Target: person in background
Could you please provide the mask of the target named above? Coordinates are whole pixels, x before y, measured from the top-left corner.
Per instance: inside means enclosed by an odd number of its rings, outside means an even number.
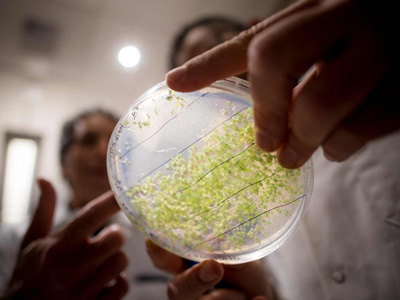
[[[92,204],[92,200],[101,194],[110,201],[115,201],[111,192],[107,174],[106,161],[108,142],[118,119],[112,113],[99,109],[93,109],[82,113],[65,123],[62,132],[60,152],[60,158],[63,175],[70,187],[69,201],[63,202],[62,211],[54,225],[55,233],[51,233],[47,229],[47,234],[41,239],[29,238],[27,242],[22,243],[20,256],[15,273],[22,277],[29,273],[28,263],[32,257],[23,254],[35,244],[40,249],[33,252],[38,256],[37,265],[38,272],[46,278],[51,277],[49,289],[57,289],[51,293],[47,293],[45,288],[39,293],[37,298],[44,299],[56,299],[57,292],[64,291],[64,295],[59,295],[60,299],[120,299],[125,294],[125,299],[165,299],[167,276],[153,267],[146,254],[143,235],[121,214],[115,214],[119,209],[113,209],[103,219],[100,211],[91,208],[97,204]],[[70,279],[65,275],[87,269],[90,264],[90,260],[99,261],[103,258],[102,247],[111,248],[119,253],[112,261],[105,263],[104,267],[97,266],[83,275],[75,275]],[[118,283],[118,294],[105,293],[109,296],[103,296],[103,292],[98,290],[101,275],[108,279],[104,287],[106,291]],[[40,252],[44,257],[49,253],[49,264],[45,265],[39,258]],[[108,230],[113,235],[118,235],[120,240],[110,238],[105,240]],[[113,273],[125,270],[123,275],[114,280]],[[82,239],[76,244],[68,242],[75,239],[74,235],[79,235]],[[86,218],[79,217],[82,211],[91,211]],[[84,285],[97,287],[95,294],[89,287],[87,292]],[[79,223],[84,234],[77,233],[78,228]],[[42,250],[48,244],[52,245],[48,251]],[[70,233],[69,227],[74,227],[75,232]],[[15,285],[14,275],[10,287]],[[91,223],[97,223],[98,227],[90,226]],[[27,282],[34,288],[35,283]],[[36,284],[42,285],[42,281],[37,281]],[[39,208],[45,204],[43,199]],[[51,225],[52,215],[48,221]],[[127,287],[128,283],[130,288],[127,294]],[[1,250],[0,259],[4,256]],[[91,240],[97,241],[92,245]],[[32,226],[40,228],[38,224]],[[89,242],[84,241],[89,237]],[[41,267],[45,268],[39,272]]]
[[[82,113],[64,125],[61,141],[60,157],[64,177],[69,183],[72,191],[70,204],[70,208],[81,207],[98,193],[110,189],[106,165],[106,158],[109,140],[118,118],[106,111],[99,109],[95,109]],[[125,299],[142,300],[165,299],[166,284],[168,280],[167,275],[153,267],[147,255],[143,235],[121,212],[112,218],[109,222],[117,224],[123,228],[125,235],[125,244],[123,248],[129,259],[129,265],[127,269],[127,277],[130,284],[130,289]]]
[[[398,59],[395,9],[387,2],[379,5],[370,1],[300,1],[240,34],[236,37],[190,60],[167,74],[167,84],[174,90],[188,92],[208,85],[216,80],[248,71],[253,96],[257,143],[265,151],[277,151],[280,163],[287,168],[299,168],[314,152],[314,190],[311,202],[298,230],[282,247],[267,257],[266,264],[277,280],[276,288],[280,297],[287,300],[308,299],[368,299],[395,300],[400,298],[400,257],[397,252],[400,247],[400,167],[400,107],[395,92],[398,85]],[[174,279],[170,299],[207,299],[205,291],[216,284],[201,282],[197,266],[186,270],[180,270]],[[154,245],[148,244],[155,265],[162,256],[172,255],[152,250]],[[250,279],[238,271],[236,275],[242,286]],[[160,267],[166,270],[170,269],[168,262],[178,259],[173,257],[163,261]],[[218,280],[222,277],[221,266],[213,262],[216,270],[220,269]],[[225,299],[217,294],[213,299]]]
[[[171,47],[171,51],[169,55],[169,61],[168,69],[171,70],[183,64],[190,59],[205,52],[210,49],[234,37],[247,28],[243,23],[224,16],[211,16],[198,19],[184,26],[176,35],[173,40]]]

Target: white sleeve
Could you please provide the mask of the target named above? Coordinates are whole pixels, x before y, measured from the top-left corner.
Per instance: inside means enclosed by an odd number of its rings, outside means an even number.
[[[11,278],[17,259],[17,254],[18,256],[20,242],[22,238],[21,228],[5,225],[0,225],[0,295],[3,294]]]

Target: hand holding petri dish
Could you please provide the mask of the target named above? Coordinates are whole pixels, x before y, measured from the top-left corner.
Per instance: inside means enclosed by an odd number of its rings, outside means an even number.
[[[226,264],[243,263],[261,258],[272,252],[285,242],[298,226],[310,197],[313,184],[313,170],[311,160],[298,170],[283,169],[278,163],[275,154],[263,152],[255,145],[251,97],[247,81],[232,77],[215,83],[208,87],[191,93],[180,93],[170,90],[164,82],[156,85],[136,100],[119,121],[110,140],[107,161],[109,179],[119,205],[130,220],[135,225],[154,242],[164,248],[187,259],[198,261],[213,259]]]

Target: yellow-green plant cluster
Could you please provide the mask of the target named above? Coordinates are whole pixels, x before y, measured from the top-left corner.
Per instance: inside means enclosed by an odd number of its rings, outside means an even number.
[[[249,244],[258,243],[268,235],[268,228],[279,218],[281,222],[290,218],[295,211],[303,193],[299,170],[290,170],[282,168],[278,163],[275,154],[265,153],[255,145],[252,109],[249,107],[228,120],[224,124],[202,139],[201,143],[188,149],[189,153],[183,153],[176,156],[166,165],[165,169],[145,178],[126,193],[132,206],[138,214],[138,219],[132,220],[141,227],[152,228],[152,235],[161,236],[169,245],[178,245],[187,251],[194,249],[215,252],[242,248]],[[231,109],[233,104],[227,103],[227,108]]]

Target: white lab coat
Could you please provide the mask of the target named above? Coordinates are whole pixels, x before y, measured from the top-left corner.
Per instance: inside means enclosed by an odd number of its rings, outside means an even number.
[[[326,160],[321,150],[317,151],[313,157],[315,175],[314,182],[314,191],[305,216],[295,234],[278,250],[266,258],[267,264],[277,281],[277,287],[282,299],[293,300],[400,300],[400,131],[370,144],[348,160],[341,163],[333,163]]]

